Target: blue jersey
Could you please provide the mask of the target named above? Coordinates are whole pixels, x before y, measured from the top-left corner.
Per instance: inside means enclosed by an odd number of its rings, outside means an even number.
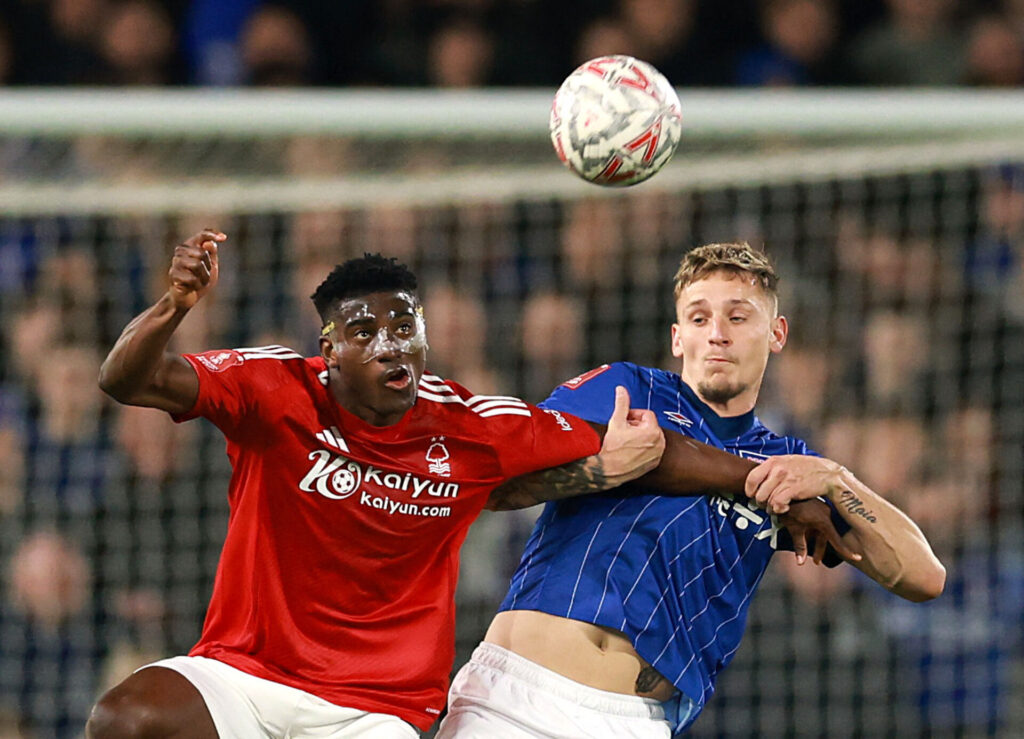
[[[792,549],[792,541],[775,517],[751,505],[711,496],[669,497],[650,494],[619,494],[613,492],[548,503],[536,524],[500,610],[534,610],[616,629],[628,635],[638,653],[683,693],[665,706],[676,733],[692,722],[713,693],[717,673],[730,662],[739,645],[745,626],[750,600],[776,549]],[[738,455],[760,461],[772,455],[812,453],[801,439],[778,436],[764,427],[752,412],[737,417],[721,418],[674,373],[623,362],[599,368],[559,386],[541,406],[554,411],[565,411],[592,422],[605,423],[613,410],[615,385],[628,387],[632,407],[654,410],[661,426]],[[834,511],[833,520],[841,534],[849,528]]]

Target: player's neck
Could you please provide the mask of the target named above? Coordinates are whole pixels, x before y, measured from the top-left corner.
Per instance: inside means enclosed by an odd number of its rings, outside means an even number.
[[[723,418],[729,418],[743,415],[753,410],[755,406],[756,394],[753,399],[743,399],[741,395],[724,403],[716,403],[709,400],[695,390],[695,392],[700,399],[719,416]]]
[[[356,394],[351,392],[340,382],[331,377],[328,383],[329,392],[341,409],[371,426],[378,427],[387,427],[396,425],[404,418],[409,408],[381,410],[368,405]]]

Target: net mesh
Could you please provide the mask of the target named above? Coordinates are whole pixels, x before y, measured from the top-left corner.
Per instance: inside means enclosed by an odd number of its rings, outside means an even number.
[[[313,354],[319,322],[307,297],[333,264],[378,249],[407,261],[420,276],[431,338],[430,369],[483,393],[515,393],[536,403],[563,380],[596,365],[621,359],[678,370],[668,351],[668,328],[674,318],[670,279],[685,248],[706,242],[743,240],[766,245],[782,276],[781,305],[792,326],[788,348],[771,362],[758,413],[771,429],[802,436],[908,512],[927,533],[949,573],[945,596],[925,608],[900,601],[850,569],[796,568],[787,556],[777,557],[755,598],[745,639],[693,735],[1021,735],[1024,731],[1021,652],[1024,593],[1024,402],[1024,138],[1004,120],[994,132],[901,124],[888,131],[696,131],[666,171],[634,190],[605,190],[579,183],[555,165],[541,126],[527,131],[376,131],[359,124],[337,133],[268,123],[266,130],[113,131],[92,121],[33,136],[0,114],[0,307],[3,347],[0,364],[0,730],[41,737],[78,735],[96,695],[148,660],[186,651],[197,638],[226,526],[228,467],[219,433],[202,421],[176,426],[159,411],[116,407],[96,390],[96,367],[126,322],[161,294],[172,245],[205,226],[227,231],[218,289],[190,313],[173,340],[176,351],[280,343]],[[458,668],[481,637],[506,587],[537,511],[483,515],[466,540],[458,599]]]

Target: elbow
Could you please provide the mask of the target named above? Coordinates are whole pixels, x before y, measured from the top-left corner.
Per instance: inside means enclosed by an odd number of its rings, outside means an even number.
[[[113,397],[115,385],[107,368],[107,364],[105,363],[101,365],[98,380],[98,386],[106,395]]]
[[[98,380],[98,385],[102,392],[116,400],[121,400],[118,396],[118,384],[109,369],[107,361],[101,365]]]
[[[921,603],[938,598],[944,591],[946,576],[946,571],[943,565],[936,560],[930,567],[912,582],[905,582],[895,592],[911,602]]]
[[[123,379],[119,377],[112,371],[109,361],[105,361],[101,366],[98,381],[98,385],[101,391],[119,403],[126,404],[130,403],[130,398],[126,384]]]

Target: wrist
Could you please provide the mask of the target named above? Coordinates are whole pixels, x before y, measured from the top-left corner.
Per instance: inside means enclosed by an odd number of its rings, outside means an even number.
[[[640,477],[650,469],[650,465],[640,465],[635,457],[624,458],[621,452],[607,451],[602,449],[596,457],[605,485],[605,490],[617,487]]]
[[[195,299],[193,295],[184,296],[177,294],[173,289],[169,289],[158,301],[156,306],[159,312],[168,314],[179,318],[187,314],[194,303]]]
[[[837,502],[838,496],[844,491],[850,490],[852,475],[846,467],[830,460],[828,462],[829,470],[826,476],[824,496],[832,502]]]
[[[608,451],[602,448],[596,456],[596,460],[600,468],[605,479],[611,482],[615,482],[620,481],[625,482],[624,477],[627,471],[624,465],[620,463],[618,458],[614,451]]]

